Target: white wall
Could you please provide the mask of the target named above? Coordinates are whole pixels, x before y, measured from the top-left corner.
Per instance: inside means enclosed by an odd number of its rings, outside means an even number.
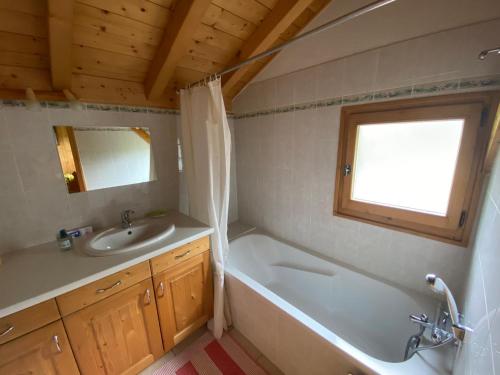
[[[477,375],[500,374],[500,276],[499,272],[500,268],[500,153],[499,153],[486,190],[476,240],[472,248],[473,254],[467,282],[464,313],[466,323],[475,331],[468,336],[455,364],[455,375]]]
[[[118,130],[97,130],[90,128],[76,128],[74,132],[81,162],[87,191],[111,187],[147,182],[151,180],[150,159],[152,155],[150,149],[150,144],[128,128]]]
[[[398,0],[384,7],[299,42],[285,49],[256,77],[255,81],[267,79],[357,53],[433,33],[489,20],[500,17],[500,2],[496,0]],[[475,36],[464,33],[460,39],[448,39],[444,49],[432,51],[429,55],[414,54],[414,50],[408,48],[406,57],[395,55],[397,59],[405,58],[426,64],[430,58],[440,62],[442,54],[448,55],[453,54],[461,59],[460,63],[467,64],[475,59],[480,50],[498,46],[498,38],[492,34],[475,39]],[[305,28],[308,30],[363,6],[373,2],[372,0],[334,0]],[[473,48],[463,50],[464,46]]]
[[[152,113],[128,112],[113,110],[93,110],[76,111],[61,108],[43,109],[39,112],[30,112],[24,108],[3,105],[0,110],[0,253],[54,240],[58,229],[91,224],[97,229],[119,222],[121,210],[134,209],[138,216],[152,209],[165,208],[178,208],[178,180],[175,115]],[[75,194],[68,194],[61,170],[52,125],[97,126],[142,126],[151,128],[152,144],[158,177],[158,181]]]
[[[252,84],[236,99],[233,106],[238,118],[235,122],[239,215],[240,221],[262,227],[275,235],[346,263],[364,272],[419,291],[429,292],[424,280],[425,273],[433,272],[442,276],[457,295],[462,295],[463,275],[469,264],[470,249],[465,248],[333,216],[332,212],[340,111],[342,104],[353,100],[369,101],[375,97],[378,90],[388,90],[386,98],[392,95],[427,95],[437,93],[455,92],[466,86],[468,81],[459,78],[481,76],[500,72],[497,56],[484,65],[478,60],[464,65],[452,50],[458,45],[464,49],[476,50],[471,45],[482,38],[488,40],[497,36],[500,24],[498,20],[392,45],[316,66],[283,76]],[[254,117],[246,117],[241,114],[259,111]],[[443,79],[453,79],[444,83],[430,84]],[[487,82],[500,82],[500,76]],[[301,107],[296,105],[308,102],[312,104]],[[333,105],[321,106],[328,102],[330,97]]]

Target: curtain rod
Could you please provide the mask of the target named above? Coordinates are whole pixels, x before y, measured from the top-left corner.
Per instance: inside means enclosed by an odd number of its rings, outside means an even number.
[[[272,48],[247,59],[239,63],[214,74],[212,74],[196,82],[186,85],[186,89],[199,84],[203,83],[232,72],[263,58],[267,57],[280,51],[286,47],[301,40],[321,32],[349,21],[377,9],[396,1],[398,0],[379,0],[332,20],[311,30],[292,38],[287,41]]]

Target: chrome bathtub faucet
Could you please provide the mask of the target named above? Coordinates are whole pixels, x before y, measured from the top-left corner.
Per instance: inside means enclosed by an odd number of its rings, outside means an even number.
[[[464,340],[465,332],[472,332],[472,329],[462,324],[462,316],[459,312],[454,298],[450,290],[442,279],[433,274],[428,274],[425,279],[433,291],[439,294],[446,295],[448,311],[444,310],[441,311],[438,318],[435,322],[430,321],[428,317],[424,314],[417,315],[412,313],[408,319],[419,326],[419,330],[417,334],[411,336],[407,343],[404,357],[404,361],[410,358],[417,352],[423,350],[437,348],[453,342],[458,345]],[[424,346],[420,346],[421,339],[424,334],[426,329],[430,329],[430,337],[431,345]]]
[[[127,209],[128,210],[124,210],[121,214],[121,225],[123,229],[130,228],[132,225],[132,221],[130,216],[135,213],[133,210]]]

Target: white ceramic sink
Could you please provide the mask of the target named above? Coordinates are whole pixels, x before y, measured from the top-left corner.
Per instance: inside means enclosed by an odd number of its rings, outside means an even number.
[[[85,252],[90,255],[95,256],[103,256],[117,254],[141,249],[164,240],[172,234],[175,230],[175,225],[166,223],[163,221],[156,221],[153,219],[145,219],[133,223],[130,228],[114,227],[101,232],[89,239],[85,247]]]

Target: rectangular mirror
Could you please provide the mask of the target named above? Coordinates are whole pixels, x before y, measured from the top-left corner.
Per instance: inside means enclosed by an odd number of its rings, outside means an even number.
[[[68,192],[73,193],[146,182],[156,180],[156,175],[151,144],[151,134],[148,128],[140,127],[88,127],[54,126],[57,144],[57,149]]]

